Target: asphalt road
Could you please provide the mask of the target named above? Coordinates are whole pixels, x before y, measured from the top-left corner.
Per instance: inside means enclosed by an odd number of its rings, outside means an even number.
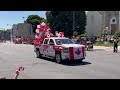
[[[71,63],[65,64],[58,64],[49,60],[44,59],[40,59],[36,58],[36,54],[35,54],[33,45],[29,45],[13,44],[4,44],[0,43],[0,76],[3,76],[7,78],[8,79],[13,79],[15,74],[15,71],[20,67],[18,66],[22,66],[26,69],[25,70],[20,72],[19,80],[20,79],[120,79],[120,52],[114,54],[112,50],[107,51],[100,49],[96,49],[93,51],[91,51],[87,52],[87,56],[86,58],[82,63],[78,62]]]

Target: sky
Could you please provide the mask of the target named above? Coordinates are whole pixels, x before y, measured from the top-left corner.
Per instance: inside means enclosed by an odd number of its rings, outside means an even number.
[[[0,11],[0,29],[2,29],[7,30],[5,29],[10,29],[13,27],[11,25],[19,23],[23,23],[24,21],[25,20],[27,19],[22,17],[28,17],[29,15],[36,14],[40,16],[41,17],[46,18],[45,13],[45,11]],[[8,24],[10,25],[7,25]]]
[[[0,11],[0,31],[2,29],[7,30],[5,29],[10,29],[13,27],[11,25],[21,23],[25,22],[23,21],[27,19],[22,17],[28,17],[29,15],[36,14],[40,16],[41,17],[46,18],[45,13],[45,11]],[[7,25],[8,23],[9,25]]]

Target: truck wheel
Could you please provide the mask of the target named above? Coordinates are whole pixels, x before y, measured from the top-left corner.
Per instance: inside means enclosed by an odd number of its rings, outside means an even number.
[[[82,60],[84,59],[79,59],[80,62],[84,61]]]
[[[59,53],[57,53],[55,57],[56,62],[60,64],[61,62],[62,64],[62,61],[61,54]]]

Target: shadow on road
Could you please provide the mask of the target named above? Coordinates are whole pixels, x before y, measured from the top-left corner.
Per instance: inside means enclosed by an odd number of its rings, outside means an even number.
[[[85,65],[92,64],[92,63],[84,61],[68,61],[64,62],[60,65],[72,66]],[[42,58],[42,60],[53,62],[55,62],[55,60],[53,59],[46,58]]]
[[[72,62],[68,62],[63,64],[63,65],[70,66],[78,66],[85,65],[92,64],[92,63],[84,61],[80,62],[81,61],[76,61]]]
[[[93,53],[95,51],[104,51],[106,50],[100,49],[93,49]]]

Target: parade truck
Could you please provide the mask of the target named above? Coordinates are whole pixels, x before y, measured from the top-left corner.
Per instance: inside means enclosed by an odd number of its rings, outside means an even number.
[[[56,34],[54,35],[49,32],[50,29],[47,28],[47,30],[42,30],[41,27],[46,24],[41,25],[43,24],[41,24],[37,27],[40,28],[36,30],[36,35],[34,45],[34,51],[36,52],[36,56],[39,58],[44,57],[55,59],[57,63],[61,63],[65,61],[71,61],[78,60],[83,61],[81,60],[85,59],[86,55],[85,46],[83,45],[75,44],[68,38],[67,38],[64,36],[64,32],[56,32]],[[43,33],[44,31],[44,35]]]

